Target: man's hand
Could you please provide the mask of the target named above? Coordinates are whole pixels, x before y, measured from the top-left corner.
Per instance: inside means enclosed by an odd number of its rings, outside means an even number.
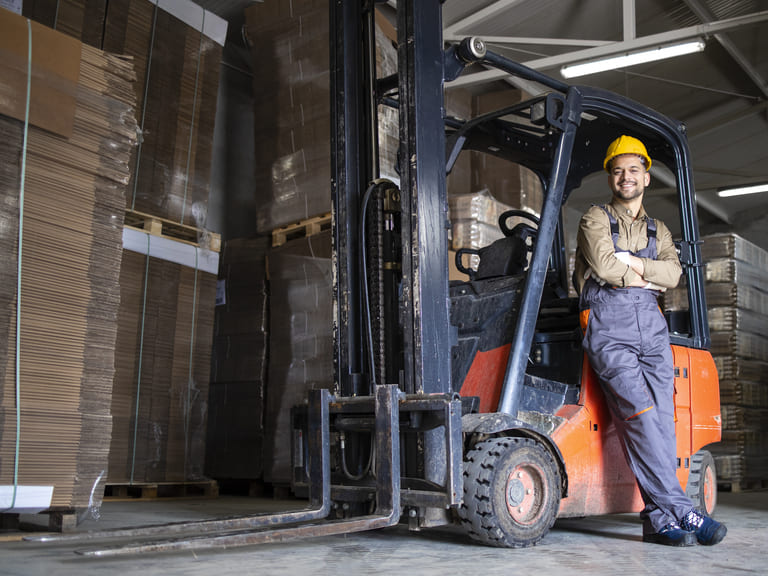
[[[630,267],[636,273],[643,278],[644,272],[644,263],[642,259],[637,257],[633,255],[628,252],[615,252],[615,257],[620,261]]]

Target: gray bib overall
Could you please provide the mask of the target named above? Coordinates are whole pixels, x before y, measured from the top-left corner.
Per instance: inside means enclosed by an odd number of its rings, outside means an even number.
[[[676,445],[674,415],[674,366],[667,325],[657,301],[659,292],[637,287],[619,288],[600,284],[590,277],[586,282],[580,296],[580,308],[590,311],[583,341],[584,348],[602,387],[630,467],[635,475],[646,508],[641,514],[646,534],[659,532],[667,523],[680,520],[694,505],[685,495],[676,476]],[[647,222],[648,246],[633,254],[638,257],[657,259],[656,222],[649,218]],[[609,217],[614,246],[618,253],[618,222],[603,206]]]

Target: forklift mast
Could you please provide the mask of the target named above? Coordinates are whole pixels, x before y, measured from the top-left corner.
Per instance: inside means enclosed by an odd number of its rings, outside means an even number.
[[[405,393],[448,393],[452,392],[450,366],[444,357],[451,346],[448,295],[448,221],[445,176],[445,136],[443,112],[443,59],[441,2],[406,0],[398,3],[398,62],[397,91],[400,108],[400,148],[399,152],[402,262],[402,293],[400,314],[403,336],[402,380],[397,383]],[[365,366],[364,318],[361,261],[360,214],[365,190],[377,177],[375,61],[373,54],[374,10],[372,4],[363,2],[331,2],[331,17],[332,173],[334,264],[336,270],[334,292],[335,371],[337,385],[342,395],[369,393],[372,368]]]

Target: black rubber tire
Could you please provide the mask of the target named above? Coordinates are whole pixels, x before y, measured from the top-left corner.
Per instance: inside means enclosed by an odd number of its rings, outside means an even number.
[[[716,506],[717,500],[717,477],[714,459],[709,451],[701,450],[692,456],[691,461],[691,466],[686,488],[686,494],[693,502],[695,507],[711,516]]]
[[[532,439],[513,437],[501,437],[486,440],[477,444],[465,457],[464,470],[464,500],[458,511],[462,525],[471,539],[489,546],[516,548],[532,546],[541,540],[553,525],[557,516],[561,496],[559,469],[551,454],[544,446]]]

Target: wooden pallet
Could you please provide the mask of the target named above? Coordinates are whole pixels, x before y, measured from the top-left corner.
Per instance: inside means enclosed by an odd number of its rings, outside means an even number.
[[[764,479],[757,480],[749,480],[727,481],[718,482],[718,489],[722,491],[737,493],[752,491],[764,490],[768,489],[768,480]]]
[[[146,232],[152,235],[169,238],[173,240],[208,249],[215,252],[221,252],[221,238],[220,234],[215,233],[148,214],[131,210],[126,210],[124,223],[126,227]]]
[[[275,229],[272,233],[272,246],[277,247],[282,245],[289,241],[297,239],[306,238],[331,229],[331,213],[322,215],[307,219]]]
[[[117,500],[152,500],[166,498],[192,497],[215,498],[219,495],[218,483],[213,480],[200,481],[172,482],[109,484],[105,486],[104,501]]]
[[[40,520],[33,523],[23,520],[19,514],[12,513],[0,514],[0,530],[29,531],[35,531],[45,528],[40,522],[44,517],[47,517],[47,530],[54,532],[68,532],[74,530],[78,524],[78,514],[76,510],[72,509],[53,509],[35,515],[35,518]],[[0,538],[0,541],[11,541],[17,539],[12,535],[6,538]],[[17,537],[20,541],[21,536]]]

